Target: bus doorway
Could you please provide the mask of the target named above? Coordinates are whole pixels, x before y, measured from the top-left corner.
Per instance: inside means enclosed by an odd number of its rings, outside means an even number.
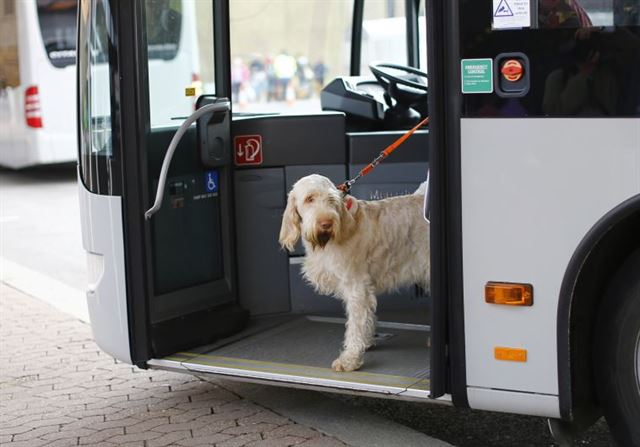
[[[230,48],[230,5],[227,1],[196,2],[196,17],[208,17],[209,39],[199,39],[189,50],[208,63],[211,79],[202,79],[203,92],[186,89],[187,82],[157,80],[152,55],[161,50],[170,55],[170,37],[187,10],[185,2],[159,1],[114,2],[95,0],[83,2],[80,10],[79,85],[81,153],[80,175],[85,245],[96,274],[88,297],[94,335],[103,349],[121,360],[147,367],[216,374],[281,384],[365,392],[414,399],[428,399],[430,391],[430,295],[416,286],[378,297],[376,347],[366,354],[365,366],[356,372],[338,373],[330,367],[340,350],[345,327],[344,311],[338,300],[317,294],[301,277],[302,246],[285,253],[277,241],[288,190],[299,178],[312,173],[323,174],[337,184],[354,175],[382,149],[403,134],[410,121],[390,127],[382,115],[355,119],[349,108],[333,104],[301,114],[232,113],[234,86]],[[374,199],[414,192],[428,175],[428,130],[420,130],[405,144],[400,152],[355,187],[353,193],[357,198]],[[189,112],[177,107],[186,104],[196,108],[207,102],[218,107],[185,130],[163,183],[159,174],[170,142]],[[385,88],[370,77],[368,86],[331,94],[360,98],[376,111],[391,109],[384,102]],[[179,104],[169,104],[154,86],[158,83],[186,94]],[[405,96],[421,101],[426,111],[426,82],[413,79],[420,91],[407,90]],[[144,217],[161,185],[161,209],[148,220]],[[342,80],[342,87],[358,85],[353,77]],[[350,14],[356,14],[362,2],[356,1]],[[411,121],[422,114],[414,110],[410,115]],[[158,121],[158,110],[167,119]],[[201,95],[194,105],[192,94]],[[417,7],[411,15],[417,21]]]

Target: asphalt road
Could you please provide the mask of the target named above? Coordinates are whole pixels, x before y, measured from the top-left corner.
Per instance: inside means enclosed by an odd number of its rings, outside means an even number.
[[[20,171],[12,171],[0,168],[0,256],[21,265],[58,280],[79,290],[85,290],[87,283],[86,256],[82,246],[76,170],[74,165],[60,165]]]
[[[342,396],[340,398],[352,404],[364,407],[368,410],[433,437],[460,447],[539,447],[556,445],[548,430],[547,422],[545,418],[463,409],[441,405],[396,401],[389,401],[373,398]],[[578,438],[575,442],[575,446],[612,447],[616,446],[604,419],[600,419],[596,424]]]
[[[31,169],[17,172],[0,169],[0,256],[4,258],[48,276],[55,278],[73,288],[84,290],[86,283],[85,255],[81,243],[76,174],[75,167],[69,165]],[[429,435],[461,447],[494,446],[528,446],[533,447],[554,445],[544,419],[540,418],[456,409],[451,407],[368,398],[331,395],[336,398],[353,405],[362,406],[375,413]],[[602,420],[577,440],[576,446],[615,446],[606,424]]]

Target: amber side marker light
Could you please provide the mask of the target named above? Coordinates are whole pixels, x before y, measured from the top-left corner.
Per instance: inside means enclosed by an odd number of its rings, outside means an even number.
[[[499,347],[494,347],[494,358],[497,360],[509,361],[520,362],[527,362],[527,350],[521,348]]]
[[[530,284],[501,282],[488,282],[485,286],[485,300],[487,303],[516,306],[533,306],[533,286]]]

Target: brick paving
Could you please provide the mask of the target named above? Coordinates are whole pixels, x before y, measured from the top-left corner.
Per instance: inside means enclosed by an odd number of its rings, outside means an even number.
[[[162,371],[146,371],[118,362],[99,350],[87,325],[60,312],[40,301],[0,283],[0,445],[37,447],[42,446],[128,446],[161,447],[165,446],[270,447],[298,446],[303,447],[323,447],[346,446],[341,441],[294,422],[272,411],[246,400],[224,388],[224,382],[205,381],[193,376]]]

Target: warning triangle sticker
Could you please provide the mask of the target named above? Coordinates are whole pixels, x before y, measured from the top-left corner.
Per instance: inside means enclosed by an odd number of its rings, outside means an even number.
[[[514,15],[506,0],[501,0],[496,9],[494,13],[494,17],[510,17]]]

